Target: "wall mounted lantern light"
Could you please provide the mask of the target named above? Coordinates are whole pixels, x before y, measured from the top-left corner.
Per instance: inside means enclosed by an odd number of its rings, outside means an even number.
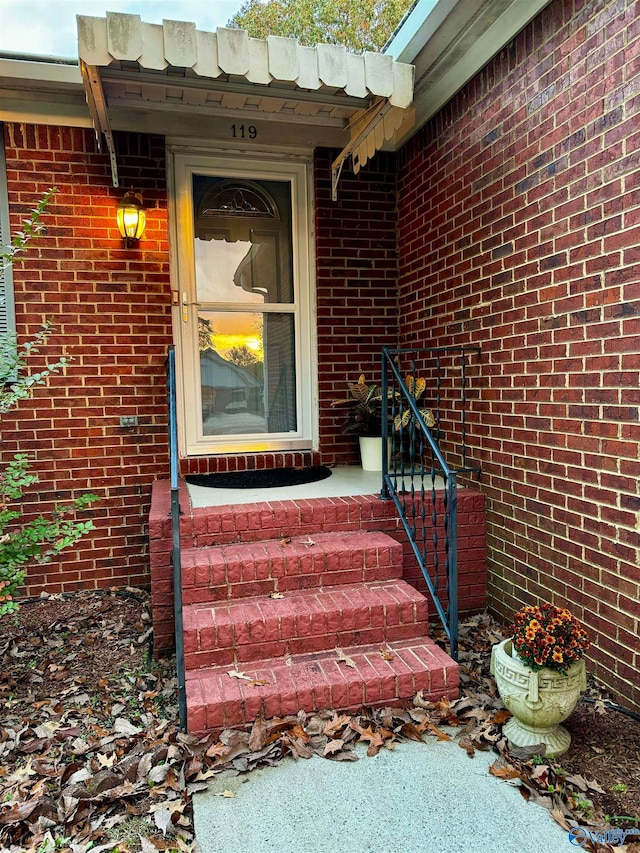
[[[146,222],[146,214],[144,209],[141,195],[132,191],[127,191],[123,199],[118,203],[116,215],[119,232],[126,243],[127,247],[131,247],[135,245],[142,235],[144,231]]]

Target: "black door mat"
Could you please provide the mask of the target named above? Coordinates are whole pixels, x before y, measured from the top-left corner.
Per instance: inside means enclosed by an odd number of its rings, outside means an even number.
[[[251,470],[200,475],[189,475],[184,478],[188,484],[209,488],[240,489],[258,489],[283,487],[301,485],[316,482],[327,478],[332,474],[331,469],[324,466],[313,466],[304,468],[286,468]]]

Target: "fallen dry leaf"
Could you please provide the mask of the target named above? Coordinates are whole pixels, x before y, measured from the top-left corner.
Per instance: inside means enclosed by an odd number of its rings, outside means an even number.
[[[284,753],[288,751],[296,761],[300,758],[307,759],[311,758],[315,754],[313,750],[305,740],[294,736],[288,732],[283,732],[280,741]]]
[[[511,712],[505,709],[502,709],[489,718],[489,722],[496,725],[502,725],[510,719],[512,715]]]
[[[227,672],[227,675],[233,678],[249,681],[253,680],[251,676],[249,676],[242,672],[238,671],[234,669]]]
[[[427,723],[426,729],[436,735],[438,741],[451,741],[452,737],[431,723]]]
[[[498,778],[509,779],[519,778],[520,774],[516,768],[510,765],[496,761],[488,767],[490,774]]]
[[[249,749],[255,752],[261,750],[265,745],[267,738],[267,729],[264,718],[262,707],[259,713],[253,724],[249,738]],[[207,755],[212,754],[208,750]]]
[[[16,768],[8,777],[7,781],[11,782],[20,783],[28,781],[29,777],[37,775],[37,770],[33,769],[32,764],[32,760],[30,757],[23,766]]]
[[[425,743],[421,733],[417,727],[411,723],[404,723],[400,730],[401,734],[410,740],[417,741],[415,742]]]
[[[301,725],[295,725],[291,731],[292,736],[301,740],[305,742],[309,742],[310,738],[309,734],[305,730]]]
[[[142,730],[132,724],[125,718],[119,718],[115,720],[114,729],[117,733],[129,736],[134,736],[140,734]]]
[[[475,748],[471,740],[468,736],[464,736],[459,738],[457,742],[459,746],[464,749],[467,753],[469,757],[473,758],[475,753]]]
[[[168,809],[164,808],[157,810],[154,814],[154,821],[157,828],[166,836],[169,827],[172,826],[172,812]]]
[[[356,668],[356,663],[339,648],[336,649],[336,650],[339,661],[344,663],[348,666],[352,668]]]
[[[546,786],[550,768],[548,765],[543,764],[539,764],[534,766],[529,775],[531,779],[536,781],[540,780],[542,784]],[[586,792],[586,784],[584,789]]]
[[[275,600],[284,599],[285,597],[284,595],[278,592],[274,592],[269,595],[270,598]]]
[[[326,722],[323,727],[323,733],[328,736],[331,737],[350,723],[351,717],[346,715],[340,715],[334,711],[332,719]]]
[[[117,759],[117,754],[114,752],[109,755],[104,755],[101,753],[96,753],[96,758],[100,765],[107,768],[113,767]]]
[[[328,741],[324,748],[323,753],[324,756],[331,755],[342,750],[344,746],[344,739],[334,739]]]
[[[394,655],[392,653],[389,649],[380,648],[379,651],[381,657],[385,660],[390,661],[394,659]]]
[[[34,731],[39,738],[52,738],[61,727],[60,722],[50,721],[46,721],[35,728]]]
[[[359,725],[356,721],[352,719],[348,726],[359,734],[360,740],[369,742],[369,746],[367,750],[367,755],[371,756],[376,755],[385,743],[386,740],[394,738],[394,733],[383,728],[374,731],[370,723],[366,728]]]
[[[550,810],[550,812],[552,817],[562,828],[568,832],[571,828],[570,824],[567,821],[566,817],[563,812],[556,808]]]
[[[227,789],[223,791],[216,793],[215,796],[226,798],[236,798],[236,793],[231,790]]]
[[[587,779],[588,789],[595,792],[599,793],[604,794],[606,793],[604,789],[599,784],[596,780],[591,780]]]
[[[194,782],[205,782],[210,779],[215,778],[219,774],[219,770],[213,770],[202,771],[197,774],[194,779]]]

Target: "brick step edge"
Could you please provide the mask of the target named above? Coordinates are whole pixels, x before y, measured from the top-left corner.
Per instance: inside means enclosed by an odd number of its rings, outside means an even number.
[[[435,701],[445,696],[452,699],[457,697],[459,680],[458,665],[429,638],[418,641],[399,641],[385,646],[385,654],[393,656],[388,661],[381,653],[379,644],[342,649],[342,654],[353,662],[353,667],[341,660],[337,649],[318,653],[291,657],[288,664],[282,659],[273,659],[245,665],[241,672],[251,678],[252,682],[230,676],[225,667],[186,672],[187,728],[193,734],[244,725],[253,721],[261,711],[266,718],[296,714],[300,710],[310,713],[325,709],[355,711],[367,706],[395,704],[408,700],[421,690],[426,700]]]
[[[242,598],[320,586],[332,586],[371,581],[401,578],[403,571],[403,546],[385,533],[356,531],[347,533],[320,533],[310,536],[261,541],[183,550],[181,560],[183,603],[188,604]]]
[[[332,648],[419,638],[428,635],[428,603],[426,597],[404,581],[394,580],[372,584],[356,584],[295,592],[278,599],[263,596],[207,605],[191,605],[184,609],[184,640],[185,662],[187,670],[210,666],[239,665],[245,662],[321,651]]]

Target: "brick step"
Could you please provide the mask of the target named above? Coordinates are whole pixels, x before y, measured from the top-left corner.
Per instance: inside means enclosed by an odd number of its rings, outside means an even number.
[[[430,639],[406,640],[385,644],[385,654],[392,654],[391,660],[387,660],[380,654],[380,644],[343,648],[342,653],[353,661],[355,668],[340,660],[336,649],[310,654],[293,656],[286,660],[275,658],[243,665],[241,672],[252,678],[252,682],[228,675],[229,667],[216,667],[187,672],[186,681],[188,731],[197,733],[250,723],[259,715],[261,707],[265,717],[293,715],[302,710],[309,713],[324,709],[355,711],[365,706],[381,706],[409,699],[421,689],[425,698],[434,701],[445,696],[452,698],[458,696],[458,665]]]
[[[273,599],[267,596],[187,606],[184,611],[184,636],[185,662],[187,670],[216,665],[239,666],[246,662],[370,643],[382,643],[425,636],[428,632],[428,602],[422,594],[401,579],[367,584],[354,584],[288,593],[282,599]]]
[[[344,533],[321,533],[278,540],[267,540],[182,550],[182,568],[183,600],[185,605],[198,603],[268,595],[279,592],[394,579],[402,576],[402,545],[384,533],[356,531]]]
[[[329,533],[392,529],[395,525],[396,511],[392,501],[381,501],[378,494],[365,495],[287,500],[274,500],[272,495],[266,500],[250,504],[214,506],[192,508],[181,517],[180,528],[183,547],[203,547],[212,545],[231,544],[241,541],[259,541],[267,539],[279,539],[288,535],[313,535],[319,532]],[[170,495],[169,486],[162,481],[155,484],[154,493],[156,499],[152,508],[153,521],[152,536],[171,536],[170,520],[161,507],[161,503],[169,507]],[[190,501],[185,487],[180,498],[181,506],[188,508]],[[385,522],[393,522],[385,528]]]

